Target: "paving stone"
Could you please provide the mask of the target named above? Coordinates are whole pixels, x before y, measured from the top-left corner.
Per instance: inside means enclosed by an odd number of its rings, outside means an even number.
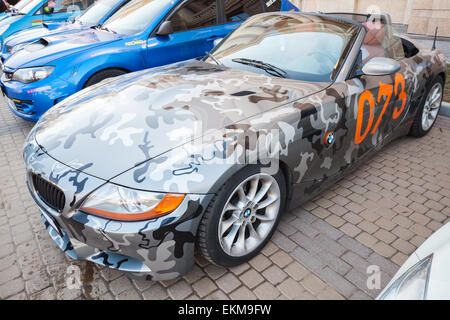
[[[66,287],[61,289],[56,292],[56,299],[61,300],[74,300],[82,296],[82,290],[80,289],[70,289]]]
[[[142,294],[144,299],[147,300],[163,300],[167,298],[168,296],[167,289],[162,286],[163,285],[157,284],[151,287],[143,292]]]
[[[262,274],[271,284],[276,285],[283,281],[287,276],[287,274],[281,269],[277,266],[276,265],[272,265],[272,266],[266,269]]]
[[[168,288],[167,290],[170,297],[175,300],[180,300],[184,299],[190,295],[193,291],[192,287],[185,281],[181,280],[176,283]]]
[[[245,263],[238,266],[231,268],[230,267],[230,271],[236,275],[240,275],[241,274],[250,268],[250,265],[247,263]]]
[[[344,225],[340,227],[340,230],[344,232],[347,235],[351,237],[355,237],[359,234],[361,233],[361,229],[360,229],[354,225],[349,223],[345,223]]]
[[[294,262],[287,266],[284,270],[290,277],[297,281],[298,281],[305,277],[309,272],[304,266],[299,263],[295,261]]]
[[[222,277],[217,280],[216,283],[219,287],[222,290],[226,293],[230,293],[231,292],[241,285],[241,281],[234,275],[231,273],[227,273]]]
[[[21,292],[25,289],[24,285],[24,281],[20,278],[15,278],[17,279],[11,280],[1,285],[0,286],[0,299],[4,299],[10,296],[15,295]]]
[[[272,255],[278,251],[280,249],[271,241],[269,241],[266,246],[262,249],[261,253],[267,256],[268,257]]]
[[[392,277],[393,277],[399,268],[396,264],[385,258],[375,253],[373,253],[368,257],[368,262],[372,264],[372,265],[376,265],[380,267],[382,272],[386,272],[388,274]]]
[[[368,257],[372,251],[368,248],[357,241],[353,239],[346,236],[342,237],[338,241],[342,246],[356,253],[362,257]]]
[[[18,277],[21,276],[21,271],[18,267],[17,265],[12,265],[0,271],[0,285],[5,283]]]
[[[293,261],[292,257],[283,251],[280,250],[271,256],[270,259],[277,265],[281,268],[283,268],[289,264]]]
[[[322,269],[325,265],[323,262],[316,258],[310,253],[302,248],[299,247],[291,253],[292,257],[303,265],[307,267],[308,269],[313,271]]]
[[[324,235],[331,239],[336,240],[344,234],[339,230],[324,221],[320,220],[317,220],[311,224],[313,227],[321,232],[320,235]]]
[[[205,272],[207,273],[210,278],[215,279],[219,278],[221,276],[227,272],[227,271],[225,268],[217,266],[213,264],[210,264],[204,268]]]
[[[323,281],[330,285],[341,294],[347,297],[351,296],[357,289],[356,287],[342,276],[337,273],[329,268],[330,267],[326,267],[316,272],[318,277]]]
[[[245,286],[242,286],[230,294],[231,299],[234,300],[256,300],[257,298],[257,296]]]
[[[392,244],[393,247],[405,254],[408,255],[412,254],[415,251],[416,247],[408,242],[404,240],[400,239],[396,239]]]
[[[262,300],[273,300],[279,297],[280,293],[278,289],[271,284],[267,282],[264,282],[255,289],[254,292],[257,297]]]
[[[199,280],[200,279],[205,276],[205,273],[202,268],[201,269],[198,265],[194,265],[194,267],[192,271],[183,277],[188,283],[192,283]]]
[[[217,290],[212,293],[204,298],[206,300],[229,300],[229,297],[223,292],[219,290]]]
[[[130,289],[129,289],[120,293],[117,297],[118,300],[142,300],[142,298],[136,290],[137,289],[132,288]]]
[[[131,288],[132,286],[130,279],[125,276],[123,276],[119,278],[112,281],[111,281],[109,286],[111,290],[112,293],[116,295],[119,294],[124,291]]]
[[[319,300],[344,300],[345,298],[336,291],[333,289],[329,287],[326,288],[326,289],[319,293],[317,297],[318,297]]]
[[[383,229],[379,229],[374,235],[375,237],[384,242],[387,244],[391,244],[397,237],[393,234]]]
[[[203,278],[197,282],[195,282],[192,286],[195,291],[200,298],[204,297],[211,293],[217,289],[217,287],[211,279],[207,278]]]
[[[260,272],[261,272],[271,265],[272,263],[268,258],[263,255],[257,255],[257,256],[250,260],[249,263],[254,269]]]
[[[359,272],[354,269],[349,272],[349,273],[345,275],[345,278],[355,285],[360,289],[373,298],[376,298],[380,290],[369,290],[368,286],[367,285],[368,275]]]
[[[250,269],[240,276],[239,277],[240,281],[242,281],[245,285],[251,289],[252,289],[262,282],[263,282],[264,278],[262,277],[260,273],[253,269]]]
[[[54,288],[52,287],[48,287],[43,290],[33,294],[33,295],[30,296],[30,300],[54,300],[56,297],[56,293]]]
[[[311,300],[315,299],[314,296],[309,293],[301,286],[295,281],[292,279],[286,279],[286,280],[281,283],[281,284],[277,286],[278,290],[289,299],[294,300]]]
[[[316,276],[312,274],[309,274],[308,276],[303,279],[301,283],[304,288],[312,294],[316,296],[317,295],[324,290],[327,286],[325,283]]]
[[[279,247],[283,250],[287,252],[290,252],[296,248],[297,246],[294,242],[279,232],[275,232],[273,236],[272,241]]]
[[[361,291],[356,291],[350,298],[350,300],[355,300],[359,301],[364,300],[370,300],[374,299],[365,293]]]

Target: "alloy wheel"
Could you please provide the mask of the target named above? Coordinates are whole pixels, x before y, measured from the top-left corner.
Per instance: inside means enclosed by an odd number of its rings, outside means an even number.
[[[226,203],[222,212],[219,222],[218,231],[219,241],[222,248],[228,255],[236,257],[247,255],[257,248],[266,238],[270,233],[277,219],[279,213],[281,200],[281,193],[277,181],[270,175],[262,173],[258,173],[249,177],[238,185],[231,194]]]
[[[426,99],[422,115],[421,125],[423,130],[427,131],[431,128],[435,121],[437,117],[441,105],[442,97],[442,85],[438,82],[433,86],[428,95]]]

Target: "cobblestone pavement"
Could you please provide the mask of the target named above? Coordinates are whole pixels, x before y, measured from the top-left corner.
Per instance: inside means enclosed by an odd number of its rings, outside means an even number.
[[[45,230],[38,211],[26,188],[24,166],[21,155],[23,141],[32,125],[13,116],[1,97],[0,106],[0,299],[259,299],[373,299],[380,291],[367,288],[367,266],[372,265],[380,266],[382,287],[387,283],[407,257],[436,230],[450,220],[450,164],[447,157],[450,152],[450,118],[442,118],[428,136],[421,139],[403,138],[391,144],[350,175],[312,201],[284,215],[277,232],[261,254],[248,263],[232,269],[226,269],[214,266],[198,255],[194,271],[181,279],[159,282],[129,280],[123,273],[99,267],[90,263],[73,261],[66,257],[52,241]]]

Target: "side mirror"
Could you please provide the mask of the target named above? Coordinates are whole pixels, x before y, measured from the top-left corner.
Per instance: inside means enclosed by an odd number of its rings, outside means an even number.
[[[44,8],[43,10],[44,14],[52,14],[54,12],[54,8],[53,6],[49,6],[48,3],[47,3]]]
[[[381,57],[375,57],[370,60],[363,66],[362,71],[363,75],[376,76],[390,75],[399,71],[401,68],[400,64],[395,60],[389,58]]]
[[[71,16],[68,18],[68,22],[69,22],[73,23],[76,19],[76,17],[75,16]]]
[[[171,21],[164,21],[160,26],[157,32],[156,33],[157,36],[166,36],[173,33],[173,27]]]

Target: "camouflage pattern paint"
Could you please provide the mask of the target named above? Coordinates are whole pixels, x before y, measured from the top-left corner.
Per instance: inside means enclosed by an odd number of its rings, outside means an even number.
[[[402,59],[400,74],[406,79],[404,88],[394,88],[396,75],[372,77],[363,75],[341,82],[307,82],[268,76],[198,61],[191,61],[134,73],[108,80],[77,93],[45,113],[29,135],[24,148],[24,157],[29,175],[36,174],[59,187],[65,194],[67,201],[61,213],[45,205],[36,193],[28,178],[30,190],[41,209],[51,215],[65,233],[61,236],[46,222],[52,238],[70,255],[155,280],[175,278],[189,272],[193,265],[193,255],[198,225],[209,202],[227,179],[253,161],[274,162],[286,170],[291,208],[313,197],[391,140],[408,133],[419,104],[429,84],[438,74],[445,73],[445,65],[438,57],[439,52],[422,49],[415,57]],[[108,182],[144,191],[188,194],[182,204],[168,216],[147,221],[133,222],[114,221],[86,214],[78,209],[86,197]],[[355,144],[358,116],[363,116],[363,126],[366,131],[368,118],[380,119],[378,127],[359,144]],[[359,106],[361,97],[367,90],[374,98],[373,111],[364,103]],[[401,89],[405,91],[407,99],[403,112],[393,118],[393,110],[399,109]],[[387,97],[380,92],[380,82],[392,88],[393,95],[386,104]],[[327,145],[324,138],[331,132],[335,136],[334,144]]]

